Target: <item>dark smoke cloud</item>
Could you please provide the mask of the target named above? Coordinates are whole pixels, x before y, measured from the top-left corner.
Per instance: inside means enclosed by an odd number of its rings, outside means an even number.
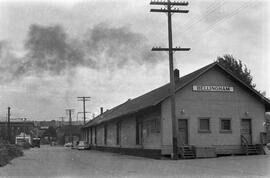
[[[86,38],[83,42],[86,47],[86,52],[88,56],[90,56],[95,68],[108,68],[112,69],[123,68],[131,62],[142,65],[155,64],[162,58],[154,53],[150,52],[151,46],[147,43],[147,39],[141,34],[133,32],[128,28],[126,27],[112,28],[105,24],[100,24],[89,30],[86,34]]]
[[[62,26],[58,25],[48,26],[43,26],[34,24],[30,26],[28,35],[25,41],[25,45],[26,55],[20,58],[16,58],[14,54],[6,49],[6,42],[0,42],[0,62],[6,65],[1,65],[1,69],[6,68],[0,71],[10,78],[18,78],[29,75],[39,75],[44,73],[48,73],[52,75],[60,75],[77,67],[82,66],[94,69],[106,69],[110,71],[114,71],[118,69],[126,67],[128,65],[144,65],[151,66],[159,61],[163,57],[150,51],[151,47],[147,42],[147,39],[141,34],[133,32],[128,27],[122,27],[114,28],[104,24],[97,25],[87,31],[81,38],[81,40],[70,38]],[[0,77],[0,81],[5,80]]]
[[[71,67],[79,65],[79,64],[84,65],[83,56],[83,52],[73,44],[69,40],[67,35],[64,31],[62,27],[59,25],[45,27],[37,25],[32,25],[29,30],[28,37],[25,43],[25,47],[28,52],[26,56],[26,60],[24,64],[18,71],[19,72],[32,71],[41,72],[45,71],[54,74],[60,74],[64,70]]]

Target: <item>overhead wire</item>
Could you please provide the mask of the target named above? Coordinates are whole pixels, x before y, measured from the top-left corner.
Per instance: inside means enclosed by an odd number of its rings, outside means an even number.
[[[215,2],[210,4],[210,5],[206,7],[206,11],[204,12],[206,12],[212,9],[213,6],[214,8],[215,4],[218,4],[219,0],[215,0]],[[186,23],[185,26],[188,25],[188,24],[191,20],[192,23],[192,21],[195,22],[195,21],[200,19],[199,18],[198,16],[193,16],[189,21],[189,22]]]
[[[218,25],[226,21],[227,20],[232,19],[230,18],[238,14],[242,11],[249,7],[253,6],[251,5],[255,6],[249,2],[254,1],[252,0],[251,0],[247,2],[238,8],[234,10],[226,16],[224,17],[219,18],[218,21],[217,21],[213,24],[207,27],[206,30],[207,31],[203,31],[205,32],[201,33],[199,37],[200,37],[205,34],[212,30],[213,29],[217,27],[217,25]],[[198,40],[198,38],[191,40],[191,42],[195,42],[193,41]]]
[[[226,1],[225,0],[223,1],[218,1],[218,3],[214,2],[212,5],[208,6],[208,7],[205,13],[203,13],[199,19],[198,17],[196,21],[194,21],[187,26],[182,32],[184,34],[195,25],[204,20],[205,20],[205,17],[213,13],[218,9],[225,5],[226,3]]]

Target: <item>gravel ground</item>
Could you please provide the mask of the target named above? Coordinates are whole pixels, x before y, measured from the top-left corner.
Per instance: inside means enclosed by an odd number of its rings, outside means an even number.
[[[83,151],[68,149],[70,148],[43,146],[40,148],[36,148],[25,151],[25,156],[15,159],[7,166],[0,168],[0,177],[270,177],[270,155],[240,156],[232,156],[208,159],[180,160],[159,160],[115,154],[114,153],[102,152],[91,150]]]

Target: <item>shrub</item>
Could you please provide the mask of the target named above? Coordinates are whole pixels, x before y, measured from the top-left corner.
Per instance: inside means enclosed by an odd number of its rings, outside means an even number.
[[[4,166],[5,165],[14,158],[17,157],[22,156],[23,154],[22,148],[16,145],[8,144],[0,144],[0,166]]]

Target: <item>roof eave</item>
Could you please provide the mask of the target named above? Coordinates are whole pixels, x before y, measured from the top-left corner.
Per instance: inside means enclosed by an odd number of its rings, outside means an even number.
[[[111,118],[107,120],[100,121],[99,123],[95,123],[91,125],[86,126],[83,128],[87,128],[95,126],[100,124],[103,123],[111,121],[115,119],[119,119],[119,118],[134,114],[148,108],[156,106],[161,102],[157,102],[154,104],[150,105],[143,108],[141,108],[137,110],[132,111],[122,115]]]

